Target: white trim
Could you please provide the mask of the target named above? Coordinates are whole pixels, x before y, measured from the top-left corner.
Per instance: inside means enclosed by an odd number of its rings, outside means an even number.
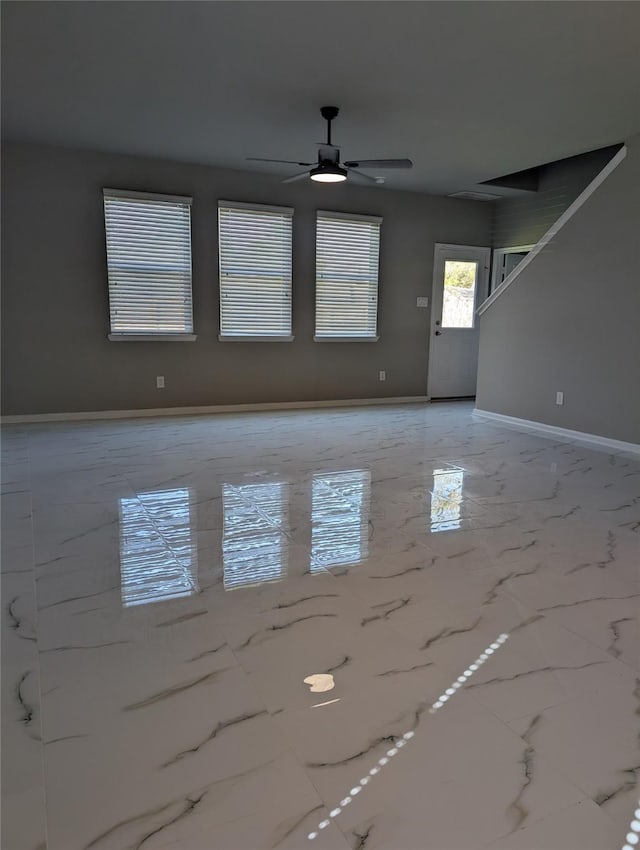
[[[434,243],[434,257],[437,250],[442,249],[447,251],[484,251],[491,250],[491,248],[487,246],[480,246],[446,243]]]
[[[255,203],[218,200],[217,205],[219,209],[245,209],[249,210],[271,212],[290,216],[294,215],[294,207],[266,205]]]
[[[579,195],[576,199],[540,239],[529,253],[508,276],[502,283],[480,306],[476,311],[476,315],[482,315],[516,279],[520,274],[556,235],[559,231],[575,214],[595,191],[625,158],[627,153],[627,147],[623,145],[607,164]]]
[[[428,396],[401,396],[396,397],[349,399],[241,404],[123,410],[88,411],[82,412],[11,415],[0,417],[1,425],[68,421],[100,420],[189,415],[234,413],[323,408],[405,404],[423,404],[429,402]]]
[[[316,342],[326,343],[347,342],[351,343],[354,342],[375,342],[379,341],[379,336],[360,337],[356,336],[320,336],[314,335],[313,340]]]
[[[218,334],[218,341],[223,342],[293,342],[295,338],[293,335],[280,336],[274,335],[226,335]]]
[[[156,193],[141,192],[118,189],[103,188],[103,197],[146,200],[151,200],[159,202],[163,202],[192,205],[193,198],[189,196],[181,196]]]
[[[379,216],[342,212],[323,210],[318,209],[316,212],[316,217],[321,216],[334,219],[343,220],[348,220],[363,221],[371,223],[377,223],[381,224],[383,222],[383,218]]]
[[[147,334],[139,333],[110,333],[108,336],[109,341],[116,342],[194,342],[197,338],[197,334],[181,333],[172,334],[160,333],[151,333]]]
[[[502,425],[524,431],[586,444],[592,447],[608,450],[613,450],[636,454],[640,454],[640,444],[616,440],[602,436],[551,425],[531,420],[522,419],[476,408],[472,413],[476,418],[490,420]]]

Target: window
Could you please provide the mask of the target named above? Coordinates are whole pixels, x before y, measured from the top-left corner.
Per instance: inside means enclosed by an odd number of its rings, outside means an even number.
[[[353,565],[367,559],[368,553],[369,518],[371,478],[369,470],[353,470],[314,475],[312,486],[312,518],[311,573],[332,567]]]
[[[122,600],[123,606],[127,607],[175,599],[192,595],[198,591],[197,568],[197,552],[192,532],[191,495],[189,488],[178,489],[138,493],[134,498],[120,498],[120,548]]]
[[[291,341],[292,226],[293,208],[264,206],[218,201],[218,212],[220,303],[220,340],[260,340]]]
[[[234,485],[225,483],[222,488],[224,525],[223,542],[224,589],[228,591],[281,580],[286,577],[288,564],[288,540],[283,532],[288,512],[288,485],[284,482],[266,482],[257,484]]]
[[[377,315],[379,248],[381,218],[322,211],[318,211],[316,231],[316,312],[315,341],[329,340],[377,341]]]
[[[474,312],[478,274],[478,262],[470,261],[446,260],[444,274],[442,319],[441,324],[443,328],[474,328]]]
[[[109,290],[111,339],[195,339],[193,334],[190,213],[192,198],[139,193],[108,189],[103,189]]]

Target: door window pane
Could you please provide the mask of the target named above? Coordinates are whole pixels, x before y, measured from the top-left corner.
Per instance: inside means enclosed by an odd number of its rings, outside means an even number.
[[[431,532],[438,532],[459,529],[461,524],[461,512],[464,470],[436,469],[433,474],[433,487],[431,501]]]
[[[478,266],[478,262],[446,260],[445,265],[443,295],[442,328],[472,328],[474,324],[474,311]]]

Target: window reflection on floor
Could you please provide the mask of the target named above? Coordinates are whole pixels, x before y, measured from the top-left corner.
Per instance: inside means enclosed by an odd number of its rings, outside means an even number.
[[[191,497],[189,488],[138,493],[134,498],[120,498],[120,550],[122,603],[126,607],[185,597],[197,591],[197,550],[193,540],[191,512]]]
[[[371,475],[369,470],[353,470],[314,475],[312,486],[312,523],[311,572],[318,571],[327,567],[356,564],[368,558],[368,528],[370,508]]]
[[[223,484],[223,514],[224,524],[223,545],[224,589],[229,590],[280,580],[287,575],[288,557],[287,539],[283,533],[288,507],[288,482],[266,482],[257,484],[235,485]]]
[[[459,529],[461,524],[461,511],[464,470],[436,469],[433,474],[433,485],[431,503],[431,532],[438,532]]]

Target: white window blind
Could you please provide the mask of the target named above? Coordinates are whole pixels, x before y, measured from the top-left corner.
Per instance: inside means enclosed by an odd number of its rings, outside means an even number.
[[[378,287],[379,250],[381,218],[322,211],[318,211],[316,231],[316,316],[315,339],[319,341],[326,339],[376,340]]]
[[[193,334],[190,198],[103,189],[109,290],[111,334],[117,336],[145,336]]]
[[[291,339],[292,222],[293,209],[289,208],[242,204],[218,201],[220,302],[220,339]]]

